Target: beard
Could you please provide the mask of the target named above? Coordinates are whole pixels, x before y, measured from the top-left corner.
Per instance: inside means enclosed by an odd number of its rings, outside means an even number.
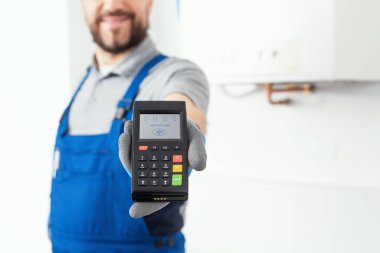
[[[144,26],[142,23],[137,20],[135,14],[130,12],[125,12],[120,10],[111,13],[107,13],[106,15],[115,16],[120,16],[130,20],[131,25],[131,29],[125,32],[121,30],[112,31],[114,39],[110,42],[107,42],[103,36],[100,27],[102,20],[103,16],[100,16],[96,19],[94,24],[90,26],[90,30],[94,41],[97,45],[105,51],[114,54],[122,53],[138,45],[144,40],[147,35],[148,25]],[[119,40],[115,39],[115,38],[119,37]]]

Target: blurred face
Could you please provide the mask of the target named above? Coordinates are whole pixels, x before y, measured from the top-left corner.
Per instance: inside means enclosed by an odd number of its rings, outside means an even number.
[[[148,19],[152,3],[152,0],[82,0],[82,5],[86,21],[92,34],[94,42],[105,51],[116,54],[123,52],[139,44],[146,36],[149,25]]]

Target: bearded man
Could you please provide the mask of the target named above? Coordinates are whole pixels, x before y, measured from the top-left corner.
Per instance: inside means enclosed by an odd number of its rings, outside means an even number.
[[[184,224],[185,202],[160,203],[142,202],[133,203],[131,199],[130,158],[131,142],[131,116],[133,100],[168,100],[185,101],[188,120],[189,149],[188,154],[189,166],[199,171],[206,167],[206,154],[203,142],[203,134],[206,130],[206,114],[209,97],[209,89],[205,74],[193,63],[186,60],[165,56],[157,51],[152,40],[147,34],[149,26],[149,16],[152,6],[152,0],[82,0],[82,6],[86,22],[89,28],[96,46],[92,64],[88,68],[61,119],[56,139],[51,196],[51,207],[49,219],[49,229],[53,253],[82,253],[173,252],[185,252],[185,238],[181,231]]]

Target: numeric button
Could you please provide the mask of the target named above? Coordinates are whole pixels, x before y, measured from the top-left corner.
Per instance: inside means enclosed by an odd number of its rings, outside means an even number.
[[[165,162],[161,164],[161,169],[170,169],[170,163]]]
[[[170,175],[168,171],[163,171],[162,174],[163,179],[164,178],[168,178]]]
[[[156,179],[154,179],[150,181],[151,186],[158,186],[159,185],[159,181]]]
[[[150,169],[158,169],[159,167],[158,168],[158,163],[154,162],[152,163],[150,163]]]
[[[159,172],[155,171],[151,171],[150,173],[150,177],[153,178],[158,178],[159,176]]]
[[[159,156],[157,155],[152,155],[150,160],[153,161],[158,161],[159,160]]]
[[[147,172],[145,171],[139,171],[138,173],[138,177],[141,178],[146,178],[147,176]]]
[[[169,186],[170,182],[169,183],[169,179],[164,179],[161,181],[161,185],[164,186]]]
[[[145,179],[142,179],[138,180],[138,185],[141,186],[147,186],[148,185],[148,181]]]
[[[147,169],[147,163],[145,162],[141,162],[143,163],[139,163],[138,168],[141,169]]]
[[[138,161],[147,161],[147,159],[146,155],[139,155],[138,157]]]
[[[161,160],[164,161],[170,161],[170,156],[168,155],[163,155]]]

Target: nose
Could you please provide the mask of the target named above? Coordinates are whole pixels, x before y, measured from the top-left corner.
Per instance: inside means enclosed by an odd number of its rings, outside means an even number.
[[[104,0],[103,3],[103,10],[107,12],[112,12],[117,10],[124,9],[122,8],[123,4],[123,1],[119,0]]]

